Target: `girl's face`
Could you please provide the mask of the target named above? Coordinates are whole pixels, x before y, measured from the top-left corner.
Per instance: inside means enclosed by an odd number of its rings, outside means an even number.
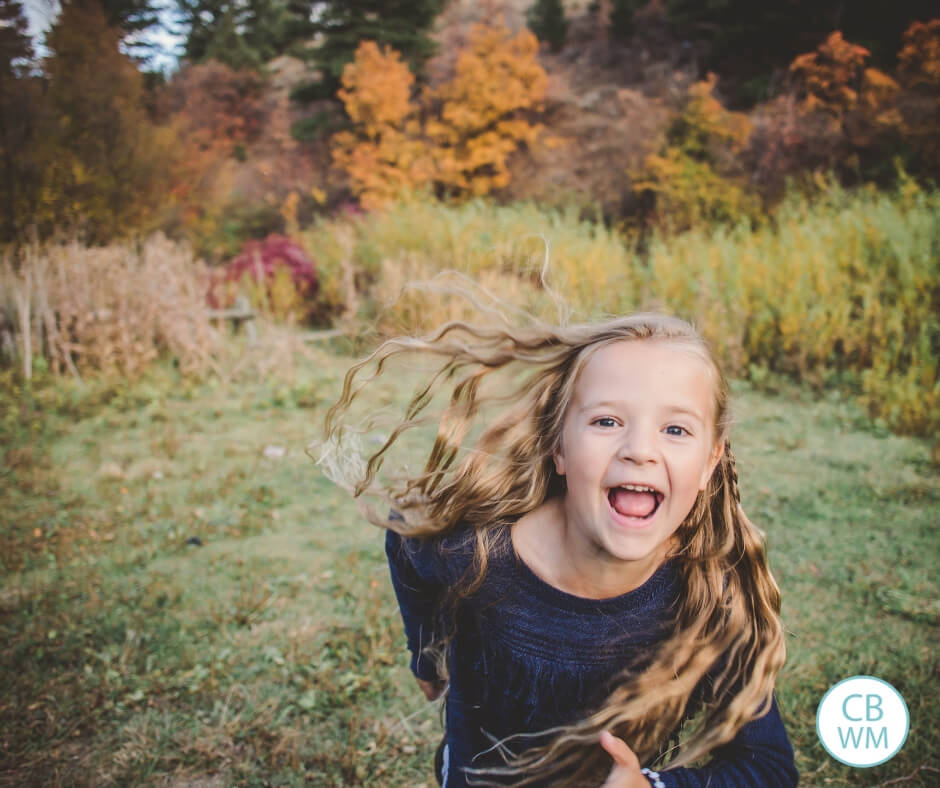
[[[626,340],[609,344],[596,351],[583,367],[563,423],[560,446],[553,456],[557,472],[567,478],[564,502],[566,536],[581,557],[606,564],[629,561],[639,571],[656,567],[665,557],[670,539],[692,508],[700,490],[704,490],[723,449],[715,434],[715,382],[712,368],[690,351],[664,340]]]

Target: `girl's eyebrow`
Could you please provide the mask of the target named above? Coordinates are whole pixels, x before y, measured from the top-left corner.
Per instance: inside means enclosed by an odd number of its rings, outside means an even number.
[[[592,402],[587,403],[578,409],[578,413],[582,413],[594,409],[604,407],[616,407],[622,403],[610,400],[602,400],[604,401]]]
[[[699,421],[704,423],[705,420],[702,415],[697,409],[680,406],[674,406],[668,411],[672,414],[680,414],[689,416]]]
[[[705,420],[703,416],[697,409],[680,405],[673,405],[666,409],[670,415],[677,414],[687,415],[699,421],[704,423]],[[622,402],[611,400],[604,400],[600,401],[587,403],[577,410],[581,413],[600,408],[615,408],[624,404]]]

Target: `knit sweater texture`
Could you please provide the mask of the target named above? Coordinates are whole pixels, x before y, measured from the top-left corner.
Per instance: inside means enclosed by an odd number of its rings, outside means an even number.
[[[503,765],[500,745],[515,753],[547,739],[519,737],[497,744],[513,734],[533,734],[581,720],[604,702],[612,679],[626,667],[641,669],[670,626],[683,584],[674,564],[667,560],[643,585],[621,596],[601,600],[578,597],[555,588],[535,575],[513,551],[507,530],[496,541],[482,588],[458,606],[455,633],[448,655],[450,682],[445,714],[447,761],[445,788],[474,785],[474,775],[466,769]],[[419,678],[430,681],[437,679],[435,663],[423,650],[441,635],[440,601],[472,566],[473,538],[469,529],[460,529],[442,538],[426,540],[407,539],[389,530],[385,548],[411,654],[411,670]],[[766,715],[744,725],[733,740],[715,750],[706,766],[659,771],[659,778],[667,788],[788,788],[798,783],[793,753],[775,699]]]

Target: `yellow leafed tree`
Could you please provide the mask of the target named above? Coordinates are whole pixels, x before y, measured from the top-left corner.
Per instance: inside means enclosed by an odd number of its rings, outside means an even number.
[[[424,128],[434,146],[438,182],[449,192],[483,195],[508,184],[510,177],[507,165],[508,157],[524,143],[532,144],[541,127],[529,121],[527,113],[537,109],[545,96],[548,76],[537,61],[538,41],[528,29],[513,35],[506,28],[477,25],[471,31],[467,48],[458,56],[455,78],[428,96],[440,109]]]
[[[382,50],[373,42],[363,42],[357,50],[355,60],[344,68],[340,96],[354,129],[334,135],[332,143],[333,162],[350,177],[351,187],[368,210],[383,206],[403,192],[433,184],[440,192],[453,196],[482,196],[509,183],[508,157],[522,145],[533,141],[541,128],[529,119],[545,97],[548,76],[537,61],[538,42],[528,30],[512,35],[506,28],[476,25],[471,32],[467,48],[458,55],[455,77],[435,90],[425,91],[420,104],[412,100],[413,76],[394,50]]]
[[[717,77],[709,72],[706,79],[692,84],[687,91],[685,105],[669,127],[666,149],[646,157],[643,171],[633,174],[633,190],[640,196],[647,195],[655,200],[648,218],[676,230],[687,229],[702,221],[732,222],[755,215],[760,203],[747,189],[735,157],[747,144],[751,131],[751,125],[746,115],[727,110],[715,95]]]
[[[427,147],[420,139],[417,108],[410,99],[414,78],[396,51],[389,48],[382,50],[371,40],[359,44],[354,60],[344,68],[341,89],[338,94],[354,127],[354,131],[345,131],[334,135],[332,142],[333,162],[348,173],[353,189],[367,209],[376,209],[395,198],[400,192],[427,184],[431,180],[432,169]]]

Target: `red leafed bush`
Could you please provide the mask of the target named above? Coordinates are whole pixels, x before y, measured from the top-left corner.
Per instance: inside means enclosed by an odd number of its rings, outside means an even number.
[[[318,281],[315,264],[297,242],[283,236],[271,235],[262,241],[254,240],[245,243],[240,254],[218,269],[212,279],[208,299],[214,307],[231,305],[239,293],[246,295],[255,309],[278,318],[293,318],[301,320],[309,318],[315,309]]]

